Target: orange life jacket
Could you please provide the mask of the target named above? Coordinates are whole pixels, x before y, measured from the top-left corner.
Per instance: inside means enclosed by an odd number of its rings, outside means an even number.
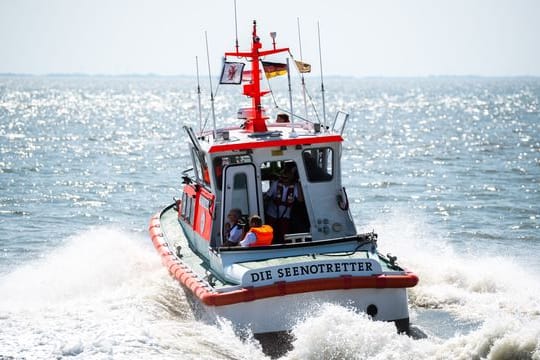
[[[265,246],[270,245],[272,244],[273,236],[273,230],[271,226],[267,225],[263,225],[260,227],[252,227],[249,232],[253,232],[256,236],[256,242],[249,245],[250,247],[253,246]]]

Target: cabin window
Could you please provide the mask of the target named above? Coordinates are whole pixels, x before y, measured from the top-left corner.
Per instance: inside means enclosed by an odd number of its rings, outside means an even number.
[[[230,155],[217,157],[213,159],[214,174],[216,181],[217,188],[220,190],[222,189],[222,182],[223,168],[228,165],[238,164],[243,163],[251,163],[252,161],[251,156],[247,154],[239,154],[235,155]]]
[[[197,231],[201,234],[204,239],[210,240],[211,232],[211,223],[213,207],[213,199],[212,195],[207,193],[203,191],[199,197],[199,205],[197,211],[198,227]]]
[[[188,201],[189,197],[188,197],[187,193],[184,192],[182,198],[182,203],[181,216],[183,219],[187,219],[188,207]]]
[[[192,156],[193,158],[196,177],[199,182],[203,182],[204,184],[209,186],[210,184],[210,178],[209,174],[208,167],[204,158],[204,155],[196,150],[197,149],[193,149],[192,152]]]
[[[182,206],[182,212],[181,217],[187,222],[191,224],[193,224],[194,211],[193,201],[193,197],[188,194],[185,191],[183,195]]]
[[[323,182],[332,180],[333,176],[333,150],[330,148],[317,148],[306,150],[302,153],[308,181],[313,182]]]
[[[188,222],[193,225],[194,215],[194,201],[193,197],[190,196],[188,200],[188,208],[189,206],[188,213]]]
[[[233,182],[232,198],[232,202],[236,207],[241,209],[243,213],[249,213],[249,209],[248,196],[249,198],[248,188],[247,183],[248,185],[247,177],[245,173],[238,173],[234,175]]]
[[[201,179],[202,170],[202,166],[196,150],[194,149],[192,149],[192,156],[194,167],[194,168],[196,179]]]

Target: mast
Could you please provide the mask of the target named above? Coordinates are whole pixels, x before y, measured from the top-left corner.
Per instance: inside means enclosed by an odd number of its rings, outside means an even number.
[[[199,120],[199,134],[202,134],[202,109],[201,96],[201,92],[199,76],[199,72],[198,57],[196,56],[196,63],[197,83],[197,90],[198,100]]]
[[[238,31],[237,12],[236,0],[234,0],[234,7],[235,31],[235,46],[237,53],[239,50]]]
[[[212,83],[211,70],[209,56],[208,39],[206,31],[205,32],[206,49],[207,55],[208,68],[210,87],[211,102],[211,106],[213,125],[213,136],[215,140],[216,138],[216,119],[215,114],[214,97]]]
[[[322,55],[321,44],[320,35],[320,31],[319,22],[317,22],[318,35],[319,51],[320,68],[321,86],[322,105],[323,115],[323,127],[325,132],[327,128],[326,121],[326,114],[325,97],[324,93],[325,93],[323,76]]]
[[[292,118],[291,120],[292,130],[290,134],[290,137],[297,137],[297,135],[295,131],[294,122],[293,102],[292,93],[291,83],[289,67],[289,58],[287,58],[287,71],[288,87],[290,106],[290,113]]]
[[[306,89],[304,73],[300,71],[301,75],[301,80],[302,90],[304,105],[305,113],[305,117],[308,118],[308,108],[306,94]],[[301,37],[300,30],[300,22],[298,17],[297,20],[298,34],[299,44],[300,58],[300,62],[303,62],[302,47]]]
[[[250,112],[248,112],[248,117],[245,125],[245,129],[250,132],[266,132],[267,129],[265,120],[269,117],[263,116],[261,101],[261,97],[269,93],[267,90],[261,92],[261,83],[259,75],[260,67],[260,59],[265,56],[285,52],[289,52],[289,48],[275,48],[267,50],[262,50],[262,44],[258,35],[257,36],[256,21],[253,21],[252,44],[250,51],[239,51],[238,49],[234,52],[226,52],[224,56],[233,56],[247,58],[251,64],[252,78],[250,83],[243,86],[243,94],[252,98],[252,107]]]

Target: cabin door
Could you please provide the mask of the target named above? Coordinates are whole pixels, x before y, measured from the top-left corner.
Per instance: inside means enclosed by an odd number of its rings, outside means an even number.
[[[254,164],[250,163],[236,164],[225,166],[223,174],[223,182],[221,222],[221,234],[225,234],[224,230],[227,219],[227,215],[231,208],[239,208],[244,216],[248,217],[255,214],[262,216],[259,200],[259,191],[256,173],[256,168]]]

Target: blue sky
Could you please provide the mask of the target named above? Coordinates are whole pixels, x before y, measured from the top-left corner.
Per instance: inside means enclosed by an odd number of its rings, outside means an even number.
[[[297,22],[300,18],[303,59],[314,64],[314,71],[318,71],[317,21],[320,25],[324,75],[377,76],[480,75],[491,76],[540,75],[540,0],[384,0],[284,1],[237,0],[238,24],[241,49],[249,46],[252,19],[258,21],[259,33],[264,45],[270,46],[269,31],[276,31],[278,46],[289,46],[296,58],[300,58]],[[151,73],[167,75],[192,75],[195,71],[195,56],[199,57],[201,75],[207,72],[204,31],[208,34],[212,73],[219,73],[222,53],[233,49],[235,36],[233,0],[200,0],[196,1],[172,0],[0,0],[0,72],[45,74],[50,73],[78,73],[101,74]]]

